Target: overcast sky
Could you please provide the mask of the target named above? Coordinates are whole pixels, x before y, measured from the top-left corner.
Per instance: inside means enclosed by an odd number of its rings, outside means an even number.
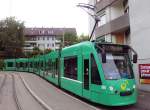
[[[77,32],[79,35],[83,33],[86,34],[88,34],[88,16],[86,12],[85,12],[80,8],[79,8],[75,6],[79,3],[87,3],[88,0],[0,0],[0,19],[3,19],[9,16],[15,16],[17,19],[25,22],[25,26],[28,27],[75,27],[77,30]]]

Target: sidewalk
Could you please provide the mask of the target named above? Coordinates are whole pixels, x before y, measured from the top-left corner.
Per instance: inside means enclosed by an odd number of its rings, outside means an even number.
[[[140,108],[142,110],[150,110],[150,92],[146,92],[146,91],[139,90],[138,93],[138,101],[136,105],[135,104],[136,108]]]

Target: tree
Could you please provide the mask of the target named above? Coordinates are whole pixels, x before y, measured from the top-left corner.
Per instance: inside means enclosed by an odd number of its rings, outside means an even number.
[[[87,35],[81,34],[78,38],[78,42],[87,41],[89,41],[89,36]]]
[[[22,50],[24,43],[24,33],[23,33],[25,26],[24,27],[24,22],[18,21],[13,17],[10,17],[5,19],[0,21],[0,49],[1,51],[5,51],[7,53],[8,57],[17,57],[15,56],[19,57],[23,55],[23,50]]]
[[[47,54],[51,52],[53,50],[49,48],[50,49],[45,49],[44,52],[44,54]]]
[[[38,55],[42,53],[42,51],[38,48],[40,47],[34,47],[33,49],[32,56]]]
[[[77,35],[73,33],[68,33],[67,31],[64,35],[64,46],[67,46],[77,43]]]

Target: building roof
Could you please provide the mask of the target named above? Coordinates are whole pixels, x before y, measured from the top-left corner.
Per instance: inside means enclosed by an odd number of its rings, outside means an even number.
[[[71,33],[76,34],[76,29],[74,28],[25,28],[24,32],[25,36],[45,36],[49,35],[62,36],[63,34],[67,32],[67,33]]]

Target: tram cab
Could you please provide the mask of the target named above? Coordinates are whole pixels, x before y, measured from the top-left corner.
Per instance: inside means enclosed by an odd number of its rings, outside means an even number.
[[[136,85],[135,81],[134,74],[132,67],[133,66],[132,61],[135,63],[137,62],[137,55],[135,51],[130,47],[127,45],[109,44],[105,44],[95,43],[95,49],[97,53],[97,59],[95,56],[95,60],[97,60],[97,66],[99,74],[100,75],[96,77],[100,77],[100,81],[98,85],[100,86],[98,87],[98,86],[94,88],[92,84],[91,85],[91,100],[98,102],[105,105],[113,106],[117,106],[128,105],[136,103],[137,99],[137,94]],[[96,93],[95,88],[98,88],[100,87],[102,87],[96,91],[99,93]],[[91,78],[93,73],[91,71]],[[135,53],[133,55],[133,57],[131,53]],[[92,93],[92,89],[93,87],[93,91]]]

